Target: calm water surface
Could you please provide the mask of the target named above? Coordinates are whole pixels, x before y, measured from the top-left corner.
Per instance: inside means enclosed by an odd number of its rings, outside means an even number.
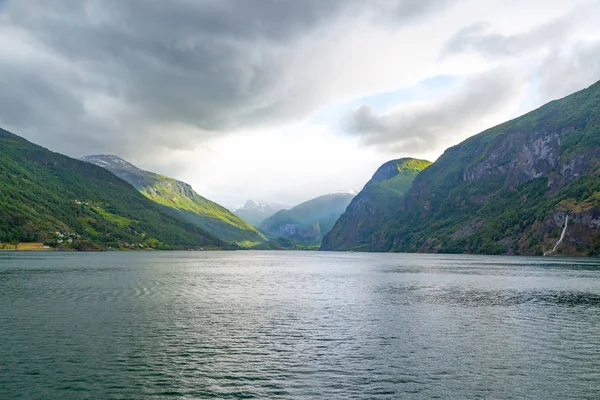
[[[287,398],[301,399],[368,398],[596,399],[600,397],[600,259],[526,258],[385,254],[283,252],[141,253],[93,254],[37,253],[0,253],[0,399]]]

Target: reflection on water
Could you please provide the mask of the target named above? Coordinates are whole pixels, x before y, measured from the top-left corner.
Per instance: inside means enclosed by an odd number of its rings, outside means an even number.
[[[600,388],[600,259],[478,257],[474,256],[281,252],[217,252],[213,253],[119,253],[97,254],[31,253],[0,253],[0,398],[402,398],[596,398]]]

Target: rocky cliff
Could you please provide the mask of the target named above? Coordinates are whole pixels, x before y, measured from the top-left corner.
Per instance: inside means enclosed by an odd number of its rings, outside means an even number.
[[[434,163],[419,174],[406,195],[403,209],[395,213],[390,223],[371,234],[372,250],[387,251],[432,252],[541,255],[553,248],[561,236],[567,215],[570,220],[564,238],[553,255],[594,255],[600,252],[600,82],[591,87],[562,99],[551,102],[527,114],[478,134],[449,149]]]

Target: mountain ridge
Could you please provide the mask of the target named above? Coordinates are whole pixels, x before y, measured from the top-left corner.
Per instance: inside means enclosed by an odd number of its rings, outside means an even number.
[[[99,250],[112,248],[161,249],[172,249],[218,247],[225,248],[226,243],[205,231],[169,215],[134,189],[131,185],[103,168],[51,151],[0,128],[0,242],[9,243],[42,241],[53,247],[78,250]]]
[[[345,211],[336,222],[332,229],[324,236],[321,246],[321,250],[365,250],[373,247],[371,235],[375,231],[388,223],[388,219],[392,217],[395,212],[400,211],[403,207],[404,196],[408,191],[416,176],[432,162],[411,158],[402,158],[389,161],[380,166],[361,191],[352,200]]]
[[[374,234],[375,250],[385,251],[542,255],[553,248],[559,239],[568,214],[569,224],[564,239],[554,254],[561,255],[600,255],[600,81],[588,88],[552,102],[512,120],[488,129],[448,149],[430,166],[418,174],[405,197],[404,210],[395,214],[392,222]]]
[[[253,199],[248,199],[245,203],[243,207],[238,208],[233,211],[234,214],[245,220],[258,229],[260,225],[264,220],[280,210],[291,208],[290,206],[269,202]]]
[[[199,227],[226,241],[233,242],[243,246],[250,247],[265,241],[265,237],[247,222],[232,213],[228,209],[197,194],[189,184],[163,175],[141,169],[129,162],[117,156],[110,154],[83,156],[82,161],[89,162],[105,168],[131,184],[146,197],[163,207],[167,212]]]

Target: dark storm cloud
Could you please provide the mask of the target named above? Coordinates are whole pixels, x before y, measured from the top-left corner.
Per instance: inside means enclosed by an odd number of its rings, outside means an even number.
[[[518,89],[518,82],[512,74],[503,71],[493,71],[471,78],[465,82],[462,89],[443,99],[422,104],[409,104],[385,114],[377,114],[367,105],[363,105],[341,122],[348,133],[361,136],[367,144],[374,145],[390,152],[403,152],[416,153],[430,151],[453,135],[469,129],[480,120],[504,107],[514,96]]]
[[[15,0],[8,3],[0,16],[0,37],[20,50],[28,48],[23,57],[10,57],[10,50],[0,54],[0,123],[49,145],[54,137],[71,138],[59,148],[69,152],[112,151],[116,140],[132,143],[170,142],[164,131],[175,125],[188,127],[190,137],[174,137],[170,145],[175,147],[225,131],[261,124],[278,123],[304,116],[323,101],[319,84],[328,81],[296,82],[287,75],[298,66],[294,48],[300,43],[315,41],[340,21],[367,18],[398,26],[436,8],[446,1],[384,0],[365,2],[354,0],[230,0],[123,1],[119,0]]]
[[[10,68],[6,65],[2,70],[3,79],[1,84],[0,97],[1,111],[6,124],[19,126],[29,124],[36,126],[49,122],[52,124],[57,123],[68,114],[73,119],[77,118],[84,112],[80,101],[56,82],[44,79],[44,75],[35,69],[19,68]]]

